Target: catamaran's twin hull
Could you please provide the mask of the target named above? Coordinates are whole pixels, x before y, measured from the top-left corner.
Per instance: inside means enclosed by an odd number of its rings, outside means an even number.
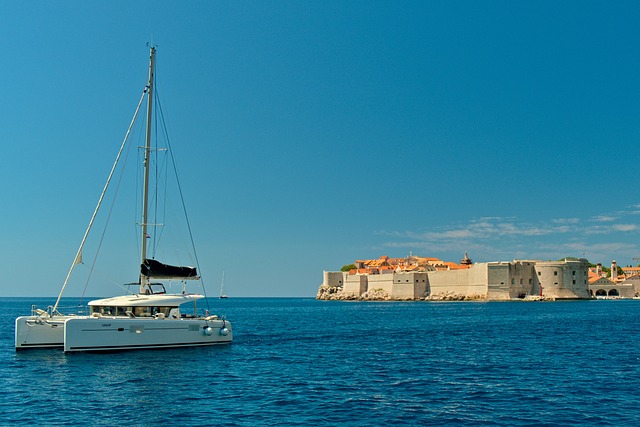
[[[16,349],[41,348],[64,348],[64,331],[65,317],[56,316],[52,319],[35,316],[21,316],[16,319],[15,324],[15,343]]]
[[[46,319],[34,316],[24,316],[16,319],[15,342],[16,349],[39,348],[63,348],[65,352],[94,351],[107,351],[170,348],[200,346],[230,343],[232,339],[232,328],[229,322],[218,319],[159,319],[151,318],[87,317],[83,316]]]

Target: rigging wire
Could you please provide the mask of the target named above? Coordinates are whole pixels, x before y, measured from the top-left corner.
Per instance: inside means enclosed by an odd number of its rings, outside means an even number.
[[[124,138],[106,182],[88,226],[82,240],[71,267],[68,272],[58,297],[52,309],[52,313],[55,313],[59,304],[70,277],[76,265],[81,262],[81,258],[82,250],[84,246],[107,190],[123,150],[129,137],[130,132],[135,122],[144,99],[149,87],[145,86],[139,102],[129,127]]]
[[[156,89],[156,99],[164,132],[169,150],[169,156],[171,160],[181,202],[184,214],[192,248],[193,251],[197,269],[201,272],[199,261],[194,241],[191,227],[181,186],[177,171],[177,168],[171,145],[169,136],[159,96]],[[201,274],[200,276],[200,280],[208,310],[210,310],[209,301],[206,292],[206,288]]]
[[[156,139],[152,139],[153,145],[152,150],[155,150],[156,154],[153,164],[154,169],[153,170],[155,182],[153,199],[154,197],[153,208],[153,234],[152,239],[153,241],[151,246],[152,250],[152,256],[155,258],[158,243],[157,234],[157,228],[158,220],[157,216],[158,204],[158,137],[158,120],[156,118],[154,123]],[[154,75],[154,87],[156,88],[153,94],[157,100],[158,99],[155,72]],[[158,108],[157,105],[154,105],[157,113]],[[156,113],[154,117],[157,117]]]
[[[92,262],[80,299],[80,305],[84,297],[90,280],[93,274],[96,262],[102,246],[111,217],[117,196],[119,191],[127,161],[130,152],[131,144],[129,144],[124,159],[118,180],[108,213],[106,219],[104,227],[94,256]]]

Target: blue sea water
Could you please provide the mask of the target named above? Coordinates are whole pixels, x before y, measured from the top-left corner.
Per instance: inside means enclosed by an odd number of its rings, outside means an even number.
[[[234,344],[227,346],[98,354],[65,354],[59,350],[36,350],[16,352],[13,347],[13,318],[29,312],[33,299],[0,298],[0,379],[0,425],[121,425],[144,426],[170,422],[176,425],[277,426],[484,425],[527,426],[562,425],[640,425],[640,357],[638,350],[640,301],[524,302],[487,303],[473,302],[437,303],[415,302],[386,303],[317,301],[310,299],[249,299],[211,300],[217,313],[226,315],[234,324]],[[54,301],[40,300],[40,307]]]

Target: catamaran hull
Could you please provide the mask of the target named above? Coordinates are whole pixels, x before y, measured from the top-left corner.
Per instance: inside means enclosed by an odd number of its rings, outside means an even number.
[[[36,348],[63,348],[64,344],[64,325],[65,319],[49,319],[36,316],[21,316],[16,319],[15,324],[15,346],[17,350]]]
[[[230,322],[222,320],[188,319],[123,318],[65,317],[52,320],[34,316],[23,316],[16,319],[15,326],[15,350],[55,348],[63,348],[65,352],[135,350],[133,349],[154,349],[201,346],[231,343],[232,339],[232,328]]]
[[[75,318],[66,320],[64,328],[64,352],[101,351],[109,351],[187,347],[213,345],[230,343],[232,339],[232,331],[231,324],[225,320],[185,319],[172,319],[110,318],[105,317],[97,318],[88,317],[84,318]]]

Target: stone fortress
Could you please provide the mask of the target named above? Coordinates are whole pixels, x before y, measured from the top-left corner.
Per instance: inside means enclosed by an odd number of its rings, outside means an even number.
[[[356,261],[351,271],[324,272],[324,279],[316,298],[327,300],[428,300],[432,301],[465,300],[497,301],[518,299],[533,300],[592,299],[597,291],[590,287],[590,282],[594,282],[594,286],[616,285],[612,282],[597,284],[586,258],[569,258],[557,261],[517,260],[510,262],[485,262],[473,263],[466,254],[459,264],[444,262],[436,258],[413,257],[391,259],[385,256],[377,260]],[[635,292],[631,289],[626,296],[633,297]]]

